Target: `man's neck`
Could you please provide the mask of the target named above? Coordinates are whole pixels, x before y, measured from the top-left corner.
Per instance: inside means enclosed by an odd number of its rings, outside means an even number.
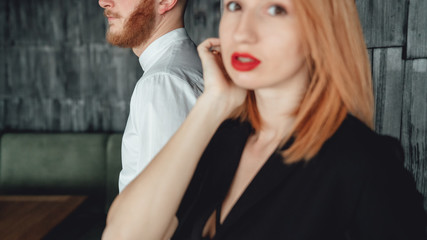
[[[164,19],[160,20],[156,27],[153,31],[149,39],[139,45],[139,46],[132,48],[133,51],[139,58],[141,55],[151,43],[167,33],[176,29],[184,27],[183,21],[173,21],[162,18]]]

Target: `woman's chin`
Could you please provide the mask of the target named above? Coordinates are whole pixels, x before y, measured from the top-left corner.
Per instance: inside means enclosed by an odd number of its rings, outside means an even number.
[[[257,88],[260,84],[260,80],[262,79],[255,77],[257,76],[251,76],[252,74],[236,72],[234,72],[230,74],[229,75],[232,80],[238,87],[249,90],[253,90]]]
[[[256,90],[257,88],[257,86],[252,83],[248,82],[236,81],[233,79],[234,84],[240,88],[247,90]]]
[[[236,86],[237,86],[243,89],[250,90],[255,90],[260,88],[263,87],[262,84],[259,79],[253,79],[243,78],[245,79],[237,78],[232,78],[232,80]]]

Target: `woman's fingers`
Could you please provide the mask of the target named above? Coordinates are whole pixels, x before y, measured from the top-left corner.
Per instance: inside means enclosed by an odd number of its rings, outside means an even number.
[[[202,62],[203,69],[205,74],[206,72],[216,74],[222,73],[222,75],[225,75],[225,73],[222,62],[220,48],[220,43],[219,39],[215,38],[209,38],[202,42],[198,47],[198,52]],[[210,77],[205,75],[204,77]]]
[[[231,81],[228,76],[224,68],[221,56],[221,52],[220,43],[219,39],[215,38],[209,38],[202,42],[198,47],[198,51],[202,62],[204,79],[208,88],[212,83],[216,87],[227,87]]]
[[[198,47],[198,52],[202,62],[203,70],[203,74],[205,85],[205,93],[208,94],[214,93],[214,96],[220,96],[221,100],[227,100],[231,105],[236,107],[242,103],[246,96],[246,90],[243,89],[237,86],[232,82],[225,69],[222,59],[222,54],[221,50],[220,41],[218,38],[209,38],[202,42]]]
[[[199,53],[200,57],[211,57],[210,55],[212,54],[212,50],[219,51],[220,49],[220,40],[217,38],[208,38],[199,45],[197,49]]]

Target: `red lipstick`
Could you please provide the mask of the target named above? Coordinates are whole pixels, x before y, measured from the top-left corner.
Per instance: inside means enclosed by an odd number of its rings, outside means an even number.
[[[240,71],[250,71],[257,67],[257,66],[262,62],[251,55],[247,53],[233,53],[231,59],[232,66],[237,70]]]

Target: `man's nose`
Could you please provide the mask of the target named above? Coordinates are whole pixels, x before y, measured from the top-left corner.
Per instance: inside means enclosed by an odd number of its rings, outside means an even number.
[[[113,7],[114,3],[113,0],[99,0],[99,4],[102,8],[106,9],[104,8],[109,8]]]

